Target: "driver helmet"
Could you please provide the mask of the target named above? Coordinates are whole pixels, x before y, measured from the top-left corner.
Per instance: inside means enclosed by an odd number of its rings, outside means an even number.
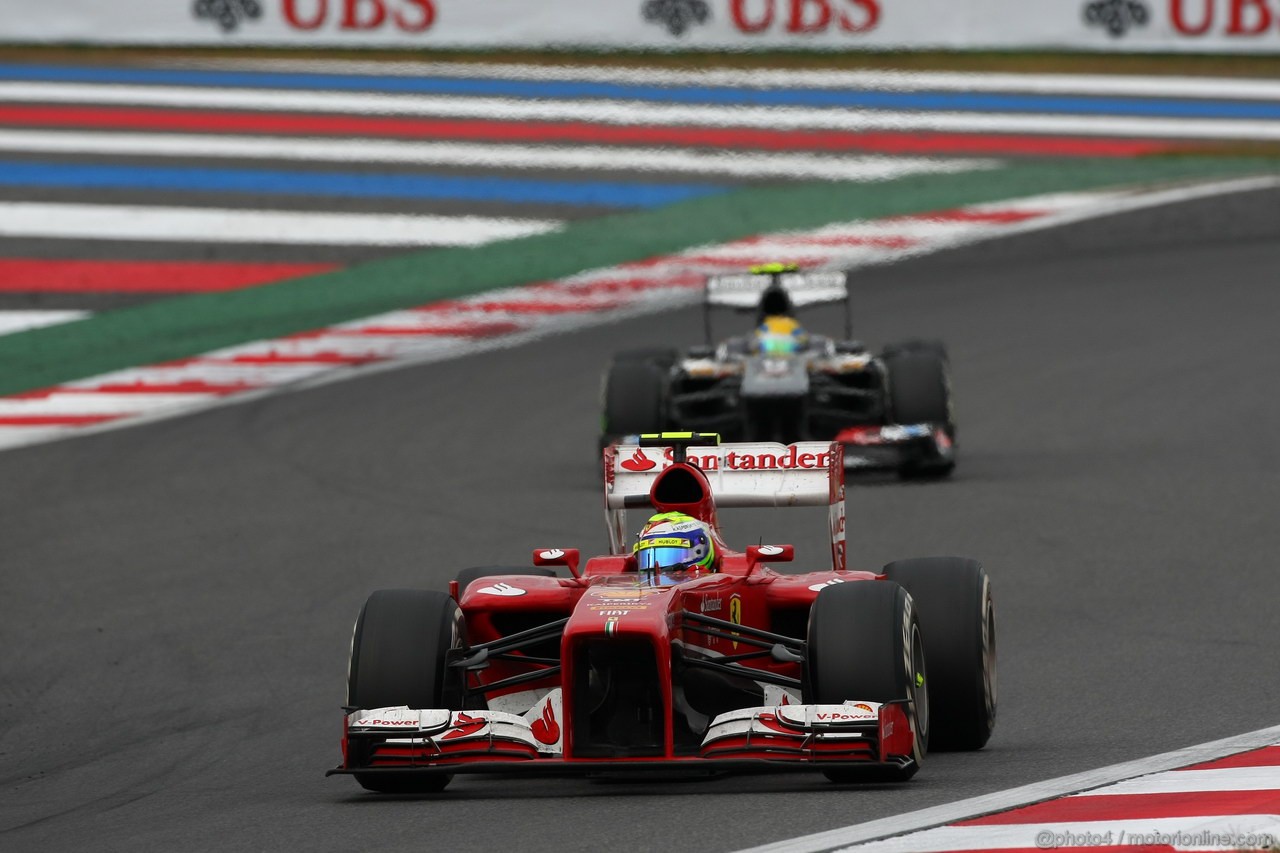
[[[668,512],[652,516],[638,535],[633,551],[639,572],[649,577],[651,583],[658,586],[669,586],[717,570],[718,556],[710,526],[684,513]]]
[[[808,335],[800,324],[791,317],[779,316],[771,316],[765,318],[755,332],[756,350],[765,355],[789,355],[797,353],[808,344]]]

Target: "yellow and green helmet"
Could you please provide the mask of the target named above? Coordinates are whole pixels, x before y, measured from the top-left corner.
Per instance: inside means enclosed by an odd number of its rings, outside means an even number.
[[[670,512],[653,515],[639,534],[633,550],[639,572],[650,577],[656,585],[671,585],[698,575],[716,571],[717,555],[714,540],[708,525],[684,513]]]

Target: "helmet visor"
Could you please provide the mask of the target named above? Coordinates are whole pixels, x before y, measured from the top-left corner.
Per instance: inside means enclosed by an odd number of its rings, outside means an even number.
[[[640,571],[649,571],[666,568],[682,569],[698,560],[693,551],[692,544],[689,539],[677,537],[665,537],[639,541],[636,551],[637,567]]]
[[[790,335],[779,335],[771,334],[762,336],[759,340],[759,349],[761,353],[768,355],[789,355],[798,351],[798,341]]]

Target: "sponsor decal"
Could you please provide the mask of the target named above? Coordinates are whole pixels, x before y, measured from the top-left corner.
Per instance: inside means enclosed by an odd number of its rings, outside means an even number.
[[[443,740],[465,737],[476,734],[489,724],[487,719],[480,717],[474,717],[464,712],[459,712],[454,715],[453,722],[453,730],[443,736]]]
[[[1280,15],[1271,0],[1169,0],[1169,13],[1173,28],[1179,36],[1202,37],[1214,32],[1232,39],[1275,35]],[[1220,10],[1226,14],[1217,15]]]
[[[705,471],[766,471],[789,470],[824,470],[829,467],[831,456],[830,452],[805,451],[793,445],[776,452],[747,452],[732,450],[708,453],[689,452],[686,460]],[[616,467],[632,473],[645,473],[657,467],[657,462],[645,455],[642,449],[637,447],[629,457],[618,460]],[[672,448],[665,448],[663,458],[663,467],[669,467],[674,461]]]
[[[661,589],[642,587],[628,587],[617,589],[603,589],[594,592],[595,597],[615,601],[638,601],[645,596],[661,593]]]
[[[711,10],[705,0],[645,0],[641,8],[642,17],[646,22],[663,26],[674,36],[680,37],[693,26],[707,23],[711,17]]]
[[[854,34],[866,33],[877,28],[881,14],[881,0],[730,0],[730,16],[735,27],[744,34],[759,34],[781,30],[789,34],[812,35],[833,31]]]
[[[876,716],[872,713],[858,713],[850,711],[838,711],[834,712],[817,712],[813,715],[816,722],[848,722],[872,719]]]
[[[616,636],[621,617],[611,617],[606,620],[604,627],[605,635],[609,637]]]
[[[506,583],[499,583],[484,587],[477,590],[478,593],[506,597],[513,597],[525,595],[527,591],[523,589],[514,587]]]
[[[637,550],[643,550],[655,548],[671,547],[680,548],[687,548],[691,546],[690,540],[684,538],[670,537],[660,537],[642,540],[637,546]]]
[[[285,23],[293,30],[314,31],[329,26],[348,32],[382,31],[390,27],[404,33],[415,34],[425,32],[434,25],[437,15],[434,0],[281,0],[281,9]]]
[[[619,600],[604,604],[594,604],[588,605],[589,610],[598,611],[598,615],[626,615],[633,610],[647,610],[649,606],[648,604],[639,600]]]
[[[809,590],[819,592],[826,587],[846,582],[841,578],[833,578],[827,581],[811,585],[808,588]]]
[[[688,454],[688,460],[705,471],[722,470],[740,471],[759,470],[819,470],[828,468],[831,453],[800,452],[794,445],[781,453],[747,453],[731,450],[723,453],[723,467],[720,454]],[[669,465],[673,460],[673,452],[669,447],[665,452],[665,460]]]
[[[1143,0],[1092,0],[1085,4],[1083,15],[1086,24],[1091,27],[1103,27],[1114,38],[1124,37],[1131,27],[1145,27],[1150,19],[1149,10]]]
[[[762,556],[770,557],[782,555],[784,551],[782,547],[771,545],[758,546],[757,552]]]
[[[636,448],[631,457],[621,461],[620,466],[627,471],[636,472],[644,472],[653,469],[657,463],[647,457],[641,448]]]
[[[730,621],[734,624],[738,625],[742,625],[742,599],[737,593],[730,597],[729,610]],[[732,639],[731,644],[733,649],[737,649],[739,645],[738,639]],[[733,633],[732,636],[737,637],[738,633]]]
[[[353,725],[357,727],[411,727],[416,728],[420,725],[417,720],[407,720],[405,719],[393,720],[374,718],[367,719],[359,719]]]
[[[913,424],[911,425],[892,425],[883,427],[880,432],[880,438],[884,441],[892,442],[925,437],[932,433],[932,428],[927,424]]]
[[[539,557],[544,560],[557,560],[562,558],[565,556],[565,552],[561,549],[551,549],[540,552]]]
[[[718,612],[723,609],[723,600],[719,598],[703,598],[700,604],[700,609],[701,613]]]
[[[850,707],[858,710],[864,713],[874,713],[874,709],[871,706],[864,703],[853,703]]]
[[[549,746],[557,743],[560,738],[560,729],[555,713],[555,708],[549,696],[545,702],[544,710],[539,718],[535,720],[531,727],[534,738],[541,743]]]
[[[262,4],[257,0],[196,0],[193,6],[193,16],[198,20],[209,20],[215,22],[225,34],[233,32],[240,26],[242,21],[260,19],[263,13]]]

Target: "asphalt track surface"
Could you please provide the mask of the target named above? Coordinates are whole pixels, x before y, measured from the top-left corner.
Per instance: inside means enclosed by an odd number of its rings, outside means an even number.
[[[950,552],[982,558],[994,578],[1000,639],[1001,714],[995,737],[982,753],[934,755],[914,781],[899,787],[836,787],[810,775],[773,775],[694,782],[460,778],[439,798],[378,798],[322,771],[336,764],[349,626],[368,591],[389,586],[442,587],[457,567],[521,562],[532,546],[603,547],[600,488],[592,463],[599,368],[615,348],[698,338],[697,313],[667,314],[545,340],[518,350],[406,369],[134,428],[0,454],[0,848],[17,851],[54,850],[730,850],[947,802],[1276,724],[1277,716],[1280,478],[1277,319],[1280,315],[1280,191],[1263,191],[1145,211],[990,243],[859,274],[857,323],[873,344],[910,336],[945,337],[953,354],[963,457],[954,481],[923,485],[876,480],[850,492],[851,561],[867,568],[898,557]],[[730,518],[730,538],[796,539],[811,565],[821,566],[821,512],[800,510]]]

